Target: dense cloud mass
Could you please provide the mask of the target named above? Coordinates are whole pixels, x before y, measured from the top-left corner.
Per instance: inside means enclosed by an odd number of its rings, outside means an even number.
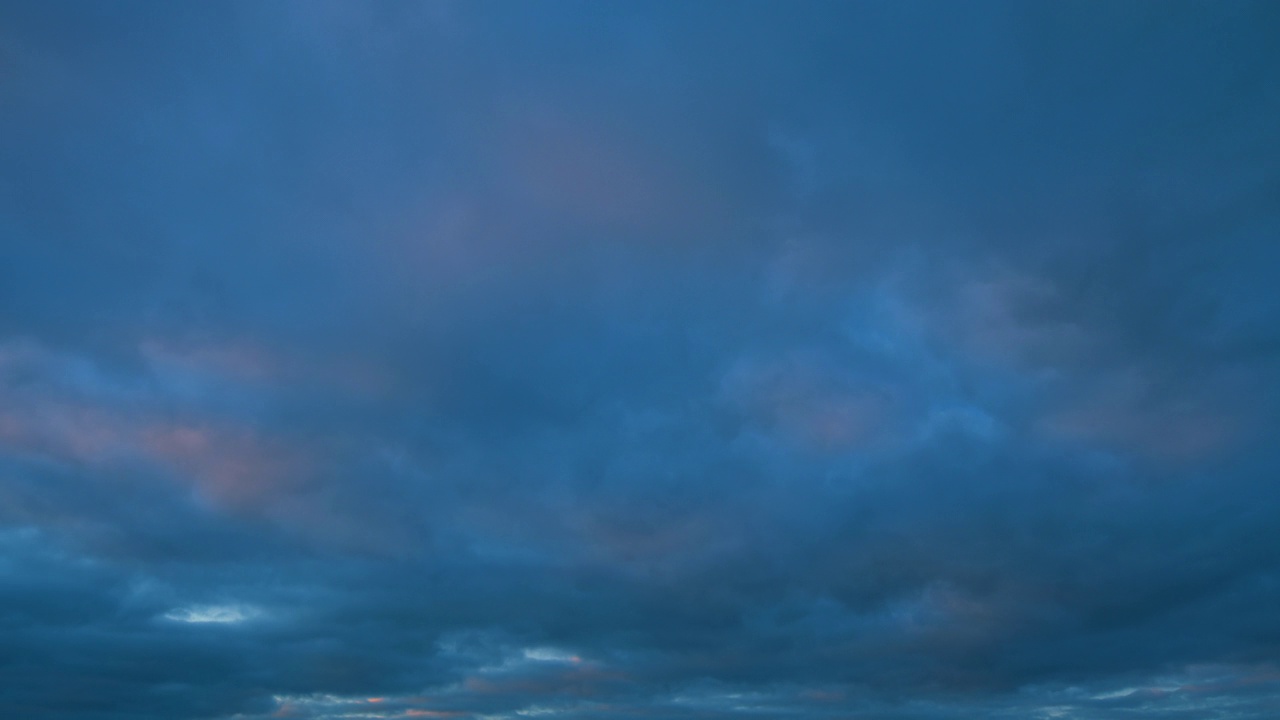
[[[501,719],[1216,719],[1280,718],[1280,116],[1280,6],[1269,2],[352,2],[323,0],[30,2],[0,4],[0,717],[36,720]]]

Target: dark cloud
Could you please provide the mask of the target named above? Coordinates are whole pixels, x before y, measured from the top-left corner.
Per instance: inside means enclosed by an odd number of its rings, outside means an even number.
[[[1264,3],[1065,4],[829,3],[302,3],[13,5],[0,12],[0,548],[0,708],[6,716],[49,719],[482,718],[1266,718],[1280,713],[1280,458],[1268,442],[1280,428],[1280,308],[1271,278],[1278,246],[1275,10]]]

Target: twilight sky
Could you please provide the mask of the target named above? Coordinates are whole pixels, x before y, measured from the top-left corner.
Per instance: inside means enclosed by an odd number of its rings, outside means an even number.
[[[1280,6],[1273,2],[486,2],[3,0],[0,4],[0,717],[27,720],[313,720],[405,718],[617,720],[1235,720],[1280,717]]]

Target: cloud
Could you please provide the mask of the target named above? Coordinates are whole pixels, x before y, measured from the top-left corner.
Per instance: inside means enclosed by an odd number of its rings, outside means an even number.
[[[252,608],[245,608],[235,605],[198,605],[172,610],[164,614],[164,618],[179,622],[192,623],[239,623],[251,618],[259,612]]]
[[[1272,11],[1262,5],[1068,6],[726,5],[230,4],[0,10],[0,407],[0,708],[36,720],[341,718],[969,718],[1261,718],[1276,715],[1280,590],[1277,387],[1274,174]]]

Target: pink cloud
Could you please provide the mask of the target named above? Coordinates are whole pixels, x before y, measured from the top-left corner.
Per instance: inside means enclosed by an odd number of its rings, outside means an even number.
[[[778,360],[765,362],[745,361],[731,369],[722,383],[722,396],[755,425],[798,447],[829,452],[868,448],[887,438],[890,421],[890,402],[886,394],[842,376],[837,366],[823,358],[804,354],[793,354]]]
[[[629,681],[628,676],[623,673],[583,664],[569,667],[565,670],[551,674],[542,673],[535,676],[486,677],[478,675],[468,676],[463,683],[463,689],[470,694],[489,696],[556,696],[589,697],[601,695],[607,685]]]
[[[1150,384],[1136,371],[1116,373],[1046,415],[1039,423],[1040,431],[1055,439],[1076,442],[1094,443],[1164,461],[1192,461],[1202,459],[1224,450],[1242,437],[1241,419],[1211,400],[1193,393],[1167,397],[1152,394]]]
[[[289,703],[285,703],[280,705],[272,715],[273,718],[299,718],[304,717],[304,712],[296,706]]]
[[[640,526],[595,512],[585,511],[567,514],[566,521],[575,533],[575,545],[596,559],[609,562],[636,565],[647,568],[669,565],[673,567],[696,561],[705,554],[722,548],[728,536],[712,519],[696,516],[668,519],[655,526]]]
[[[193,483],[207,498],[224,507],[243,507],[262,501],[306,468],[301,453],[247,430],[155,421],[129,413],[114,414],[101,408],[51,403],[36,413],[5,412],[0,418],[0,447],[15,453],[100,469],[141,463],[175,478]]]
[[[322,387],[331,392],[361,395],[376,395],[386,391],[391,384],[388,375],[374,363],[355,355],[329,354],[322,358],[301,356],[244,339],[203,340],[150,338],[139,343],[138,352],[147,363],[153,376],[174,385],[195,383],[215,386],[232,385],[244,386],[251,390],[267,392],[289,386]]]
[[[224,378],[242,382],[264,382],[279,378],[285,368],[283,359],[261,346],[246,342],[204,343],[181,343],[155,338],[140,342],[139,352],[155,369]]]
[[[38,456],[59,461],[85,465],[100,464],[127,457],[131,451],[129,431],[118,418],[99,408],[60,400],[52,399],[45,403],[18,403],[0,412],[0,445],[17,454]]]
[[[88,360],[32,345],[0,344],[0,451],[96,469],[142,466],[191,485],[212,502],[223,507],[247,507],[265,501],[307,470],[306,454],[299,448],[235,420],[206,416],[183,397],[175,398],[157,391],[147,377],[106,377]],[[259,361],[243,364],[251,355],[232,353],[200,356],[230,363],[241,371],[257,373],[264,366]],[[38,381],[16,382],[9,373],[20,369]]]
[[[1051,319],[1040,315],[1040,310],[1057,302],[1060,297],[1059,290],[1047,279],[1008,268],[993,268],[960,281],[945,307],[939,330],[955,339],[964,350],[980,360],[1037,369],[1044,364],[1068,362],[1090,351],[1097,339],[1085,328],[1068,320]]]
[[[587,115],[556,106],[545,99],[511,98],[512,111],[505,115],[505,122],[494,129],[499,167],[517,199],[545,211],[581,221],[613,223],[652,222],[655,216],[669,212],[674,199],[669,194],[676,184],[655,156],[616,128]]]
[[[847,694],[842,690],[837,689],[833,690],[829,689],[806,689],[800,693],[801,698],[814,702],[823,703],[841,703],[847,701]]]
[[[177,424],[153,424],[140,429],[137,442],[141,457],[170,471],[173,475],[193,480],[205,496],[222,506],[245,508],[258,506],[283,490],[304,473],[307,464],[301,453],[279,441],[274,441],[246,429],[217,429],[205,426]]]

